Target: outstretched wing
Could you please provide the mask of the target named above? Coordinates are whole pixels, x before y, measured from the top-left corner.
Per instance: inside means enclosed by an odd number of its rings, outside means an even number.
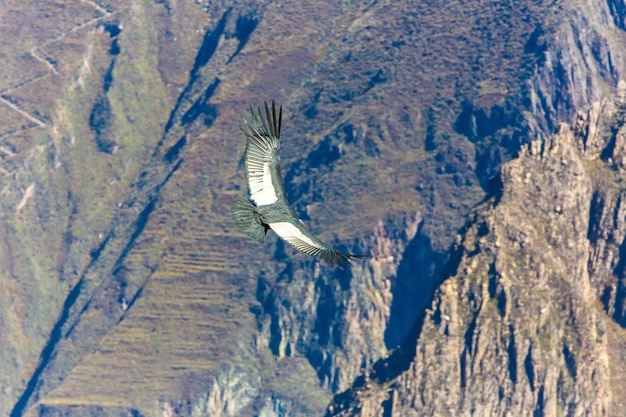
[[[270,228],[282,239],[300,251],[308,255],[321,258],[332,267],[336,265],[343,270],[345,264],[351,265],[350,259],[364,258],[363,256],[344,253],[336,250],[322,242],[306,229],[303,226],[288,222],[269,223]]]
[[[247,139],[244,160],[246,176],[251,198],[257,206],[269,205],[285,198],[285,192],[279,162],[279,142],[282,114],[282,105],[277,116],[274,102],[272,102],[271,110],[265,102],[265,119],[261,113],[261,108],[255,113],[250,106],[252,121],[250,122],[244,118],[245,127],[241,129]]]

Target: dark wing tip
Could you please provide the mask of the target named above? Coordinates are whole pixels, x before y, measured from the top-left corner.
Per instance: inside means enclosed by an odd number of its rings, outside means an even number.
[[[275,102],[276,101],[272,100],[271,105],[271,111],[267,102],[264,102],[266,117],[267,122],[269,126],[271,135],[277,138],[280,138],[280,133],[282,118],[282,104],[279,108],[279,114],[277,119],[276,114],[276,107]]]
[[[340,252],[335,250],[333,250],[330,257],[326,260],[331,267],[336,265],[338,267],[343,270],[346,265],[352,266],[352,261],[359,259],[362,259],[368,257],[365,255],[358,255]]]
[[[279,140],[282,121],[282,104],[278,109],[278,118],[276,114],[276,106],[274,101],[272,100],[271,105],[271,109],[267,102],[264,103],[265,116],[260,107],[257,107],[256,113],[251,104],[249,108],[251,116],[251,121],[247,121],[246,116],[242,117],[244,123],[248,130],[241,127],[240,128],[246,137],[263,136],[271,136]]]

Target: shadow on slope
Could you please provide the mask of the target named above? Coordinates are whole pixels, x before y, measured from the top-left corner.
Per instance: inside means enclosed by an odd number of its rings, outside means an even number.
[[[431,301],[436,282],[446,259],[446,254],[435,251],[432,246],[430,238],[422,233],[421,224],[416,235],[407,246],[403,254],[402,260],[398,268],[395,284],[392,288],[392,300],[389,322],[385,332],[385,342],[387,349],[394,349],[401,343],[403,338],[408,334],[416,317],[426,308]]]

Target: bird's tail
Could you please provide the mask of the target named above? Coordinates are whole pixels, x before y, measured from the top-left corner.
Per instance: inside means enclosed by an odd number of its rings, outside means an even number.
[[[266,231],[267,233],[267,227],[262,223],[259,215],[256,211],[255,207],[252,203],[238,195],[237,195],[234,200],[231,210],[233,218],[238,227],[248,235],[259,242],[264,242]]]

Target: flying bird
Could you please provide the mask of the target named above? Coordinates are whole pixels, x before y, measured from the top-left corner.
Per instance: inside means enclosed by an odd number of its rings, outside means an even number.
[[[272,101],[271,110],[265,102],[265,119],[259,107],[257,113],[250,107],[252,118],[251,123],[244,117],[245,126],[241,129],[246,139],[246,146],[243,158],[247,182],[252,202],[240,196],[236,196],[231,209],[233,218],[239,228],[258,242],[264,242],[267,232],[271,229],[283,240],[305,254],[323,259],[331,266],[337,266],[342,269],[345,264],[351,265],[350,260],[364,257],[338,251],[318,239],[305,227],[287,201],[281,172],[279,155],[282,114],[282,105],[279,109],[277,118],[275,105]]]

